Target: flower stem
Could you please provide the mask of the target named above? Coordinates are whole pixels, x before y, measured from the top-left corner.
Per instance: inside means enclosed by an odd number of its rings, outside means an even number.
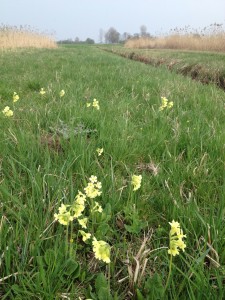
[[[67,224],[66,229],[66,234],[65,249],[65,253],[67,257],[68,254],[68,241],[69,231],[69,227]]]
[[[165,293],[168,287],[169,281],[171,275],[172,267],[172,255],[170,255],[170,256],[169,271],[166,284],[164,292]]]

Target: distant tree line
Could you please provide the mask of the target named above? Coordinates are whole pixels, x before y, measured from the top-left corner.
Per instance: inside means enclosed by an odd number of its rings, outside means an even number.
[[[101,28],[99,34],[99,39],[100,43],[104,43],[108,44],[115,43],[122,43],[129,39],[143,37],[152,37],[150,33],[147,31],[147,27],[144,25],[143,24],[140,28],[140,32],[138,33],[131,34],[127,32],[125,32],[122,34],[117,31],[114,27],[110,27],[105,33]]]
[[[140,32],[138,33],[131,34],[127,32],[122,33],[122,34],[117,31],[114,27],[110,27],[106,32],[102,29],[100,29],[99,34],[99,41],[101,44],[105,43],[107,44],[124,43],[126,40],[134,38],[145,37],[152,37],[148,31],[147,32],[147,28],[145,25],[141,25],[143,26],[140,26]],[[77,36],[73,41],[73,39],[69,39],[63,40],[58,41],[59,44],[94,44],[95,42],[92,38],[88,38],[84,41],[80,40]]]
[[[89,38],[88,37],[85,41],[81,41],[77,36],[74,40],[72,39],[61,40],[56,43],[61,44],[95,44],[95,41],[93,39]]]

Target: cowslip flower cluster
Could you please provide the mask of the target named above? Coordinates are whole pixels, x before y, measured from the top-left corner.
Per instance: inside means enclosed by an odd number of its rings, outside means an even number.
[[[4,115],[4,116],[8,117],[12,117],[13,115],[13,111],[9,108],[11,107],[7,106],[2,110],[2,112]]]
[[[84,189],[86,196],[92,199],[96,198],[96,197],[101,195],[102,193],[101,189],[102,187],[101,182],[98,182],[97,177],[92,175],[89,179],[88,185]]]
[[[135,191],[139,189],[141,187],[142,175],[134,175],[132,176],[132,180],[131,182],[133,186],[133,191]]]
[[[110,248],[109,244],[104,241],[101,240],[99,241],[98,242],[96,238],[93,238],[92,244],[93,246],[93,251],[95,255],[96,258],[105,262],[106,263],[110,263]]]
[[[100,109],[99,102],[99,101],[95,99],[94,98],[92,103],[89,102],[87,103],[86,104],[87,107],[91,107],[91,106],[98,110]]]
[[[96,151],[99,157],[100,156],[101,156],[104,150],[102,149],[104,148],[97,148]]]
[[[161,111],[165,109],[166,108],[172,108],[173,106],[173,101],[167,101],[169,100],[165,97],[161,97],[162,103],[159,109]]]
[[[15,91],[13,94],[13,101],[14,103],[18,101],[19,100],[19,96]]]
[[[183,240],[183,239],[187,236],[183,234],[183,230],[180,228],[180,224],[177,222],[173,220],[174,221],[170,222],[169,223],[171,227],[169,235],[170,241],[168,252],[170,255],[174,256],[179,255],[179,252],[180,248],[183,252],[186,247],[186,245]]]
[[[41,94],[39,95],[43,95],[47,92],[43,89],[45,88],[41,88],[39,92]]]
[[[62,89],[59,93],[60,98],[61,98],[65,95],[65,91],[63,90]]]
[[[58,214],[54,214],[54,216],[55,220],[59,221],[60,224],[65,225],[67,226],[71,220],[72,221],[73,221],[73,217],[71,216],[70,209],[70,205],[66,205],[62,203],[58,210],[59,211]]]
[[[89,179],[88,185],[84,188],[84,193],[79,191],[75,198],[74,202],[70,205],[61,204],[58,210],[58,213],[55,213],[54,216],[55,220],[61,224],[67,226],[76,219],[79,224],[83,230],[77,230],[82,237],[82,241],[86,243],[89,239],[93,239],[92,240],[93,251],[96,258],[105,262],[106,263],[110,263],[110,248],[109,244],[101,240],[99,241],[88,231],[88,217],[84,216],[83,212],[84,213],[86,205],[90,205],[90,213],[102,213],[103,210],[101,205],[97,201],[93,201],[93,199],[102,194],[101,190],[102,186],[101,182],[98,181],[97,176],[92,175]],[[87,198],[90,198],[90,204],[87,200]]]

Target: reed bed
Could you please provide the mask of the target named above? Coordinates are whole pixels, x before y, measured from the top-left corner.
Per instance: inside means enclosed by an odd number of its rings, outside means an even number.
[[[29,28],[22,28],[3,26],[1,27],[0,28],[0,49],[4,49],[25,48],[56,48],[57,46],[56,42],[53,39],[46,35],[40,33],[36,31]]]
[[[189,27],[185,27],[184,29],[176,30],[178,29],[171,30],[169,34],[161,37],[142,37],[133,39],[129,39],[125,44],[125,47],[129,48],[133,48],[166,49],[178,49],[187,50],[204,51],[208,51],[225,52],[225,31],[222,24],[213,24],[200,31],[194,30],[189,31]]]

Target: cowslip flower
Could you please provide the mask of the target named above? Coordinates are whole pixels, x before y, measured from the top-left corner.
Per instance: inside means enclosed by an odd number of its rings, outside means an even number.
[[[87,228],[87,224],[88,218],[86,217],[84,218],[80,218],[79,217],[78,222],[82,228],[86,229]]]
[[[90,233],[87,233],[81,230],[78,231],[80,232],[82,236],[82,239],[85,243],[86,240],[90,239],[91,235]]]
[[[178,234],[180,231],[180,226],[179,222],[177,222],[173,220],[171,221],[173,222],[169,222],[169,223],[171,227],[170,233],[171,235]]]
[[[97,148],[96,151],[99,157],[100,156],[101,156],[104,150],[102,149],[104,148]]]
[[[77,195],[74,202],[71,206],[71,210],[73,213],[73,218],[79,218],[82,214],[85,208],[85,201],[83,197],[79,195]]]
[[[97,183],[97,176],[91,175],[91,177],[89,179],[90,182],[93,183]]]
[[[139,189],[141,187],[142,175],[133,175],[132,178],[132,182],[131,182],[133,186],[133,191],[135,191]]]
[[[172,108],[173,106],[173,101],[170,101],[167,106],[168,108]]]
[[[47,92],[43,89],[45,88],[40,88],[42,89],[38,92],[42,95],[43,95]]]
[[[101,205],[96,201],[94,201],[94,205],[92,209],[91,210],[92,214],[94,212],[99,212],[100,214],[103,210]]]
[[[84,189],[86,196],[92,199],[98,197],[96,196],[100,196],[102,194],[102,190],[101,192],[102,185],[101,182],[98,182],[97,177],[93,175],[89,178],[89,182],[90,181],[87,186],[87,187],[84,188]]]
[[[63,90],[62,89],[59,93],[60,98],[61,98],[65,95],[65,91]]]
[[[71,206],[67,205],[61,204],[61,208],[60,206],[58,210],[59,212],[57,215],[55,212],[54,216],[55,220],[57,220],[60,224],[65,225],[69,225],[69,222],[72,221],[73,221],[73,217],[71,215],[69,210],[67,209]]]
[[[106,263],[110,263],[110,248],[109,244],[104,241],[100,240],[99,242],[95,237],[92,242],[93,247],[93,251],[96,259],[104,261]]]
[[[173,106],[173,101],[170,101],[170,103],[166,97],[161,97],[162,103],[159,109],[161,111],[165,109],[166,108],[172,108]]]
[[[94,98],[92,105],[92,106],[98,110],[100,109],[99,102],[100,101],[98,101],[95,99]]]
[[[2,110],[2,113],[7,117],[12,117],[13,115],[13,111],[9,108],[11,107],[7,106]]]
[[[186,245],[183,240],[183,239],[187,236],[183,234],[183,230],[180,228],[180,224],[177,222],[174,221],[170,222],[169,223],[171,227],[169,235],[170,241],[169,245],[168,254],[172,255],[173,256],[179,255],[179,250],[185,251]]]
[[[86,103],[86,107],[90,107],[91,105],[91,103]]]
[[[19,96],[15,91],[13,94],[13,102],[17,102],[19,100]]]

